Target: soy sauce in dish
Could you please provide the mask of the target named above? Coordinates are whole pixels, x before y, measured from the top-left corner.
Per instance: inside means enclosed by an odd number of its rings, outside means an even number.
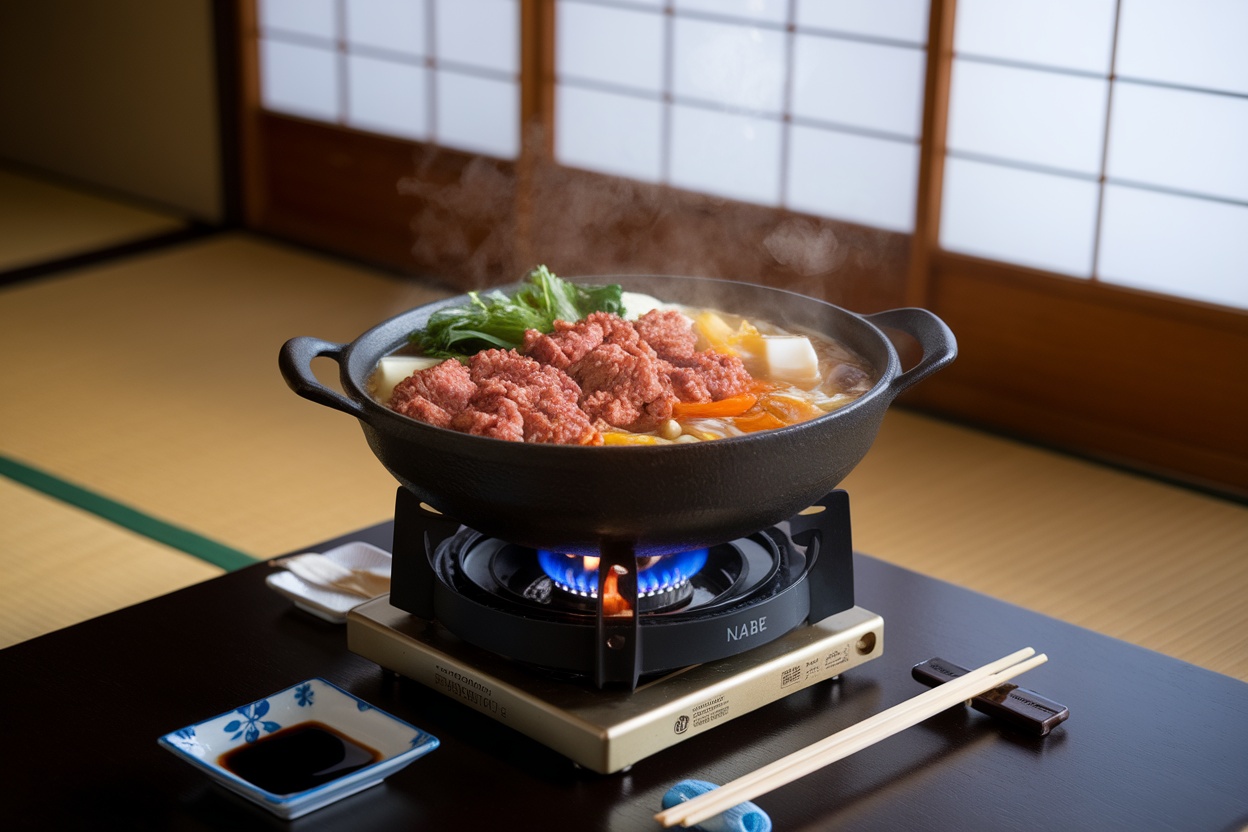
[[[290,794],[310,789],[382,760],[380,753],[349,738],[330,727],[318,722],[310,721],[291,726],[223,754],[218,761],[221,766],[262,789],[278,795]]]

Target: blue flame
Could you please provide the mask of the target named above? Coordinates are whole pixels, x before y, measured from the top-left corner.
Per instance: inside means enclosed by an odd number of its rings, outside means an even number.
[[[704,567],[708,557],[708,549],[702,548],[657,557],[639,570],[637,577],[638,597],[644,597],[667,591],[682,585]],[[538,549],[537,554],[543,572],[562,588],[587,597],[596,597],[598,580],[596,562],[587,567],[583,556],[560,554],[547,550]]]

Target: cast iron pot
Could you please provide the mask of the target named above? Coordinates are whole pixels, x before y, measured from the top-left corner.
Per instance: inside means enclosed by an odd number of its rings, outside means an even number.
[[[940,319],[926,310],[908,307],[864,316],[798,294],[745,283],[667,276],[598,276],[584,281],[596,284],[620,283],[627,290],[823,333],[839,340],[873,365],[879,379],[866,394],[843,408],[808,422],[745,436],[688,444],[594,447],[520,443],[469,435],[427,425],[398,414],[375,402],[368,393],[369,379],[380,359],[405,345],[409,333],[422,328],[430,315],[443,306],[465,304],[465,295],[418,307],[376,326],[345,346],[311,337],[293,337],[282,348],[278,362],[285,381],[300,396],[356,417],[374,454],[401,484],[438,511],[480,532],[522,545],[593,555],[606,540],[642,556],[724,543],[786,520],[832,491],[869,451],[886,410],[899,393],[952,361],[956,354],[955,337]],[[904,373],[897,352],[880,327],[893,328],[912,336],[922,348],[922,358]],[[321,384],[311,372],[311,360],[323,355],[338,362],[344,395]]]

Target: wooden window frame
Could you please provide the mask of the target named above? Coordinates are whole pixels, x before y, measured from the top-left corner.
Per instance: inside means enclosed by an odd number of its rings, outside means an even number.
[[[1165,296],[944,251],[939,246],[941,194],[954,40],[955,0],[932,0],[919,197],[907,297],[910,303],[932,309],[948,323],[959,339],[960,357],[952,366],[913,390],[912,403],[957,420],[1242,499],[1248,495],[1248,312]]]
[[[1248,313],[941,251],[938,241],[956,1],[931,0],[915,230],[906,235],[566,168],[554,161],[555,57],[555,0],[520,0],[521,152],[516,160],[502,161],[267,112],[260,108],[256,0],[231,0],[236,4],[237,122],[242,224],[258,231],[464,290],[510,282],[539,261],[564,274],[673,273],[746,280],[798,291],[864,313],[909,304],[929,307],[951,325],[961,353],[953,365],[907,392],[900,403],[973,425],[1241,499],[1248,491]],[[843,258],[834,273],[810,274],[769,254],[768,238],[779,230],[825,241],[832,234]]]

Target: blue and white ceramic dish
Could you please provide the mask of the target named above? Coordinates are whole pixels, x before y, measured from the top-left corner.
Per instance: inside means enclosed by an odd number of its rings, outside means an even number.
[[[380,783],[386,777],[438,747],[439,739],[361,700],[324,679],[314,678],[220,715],[167,734],[159,739],[160,745],[206,773],[223,786],[285,819],[295,818]],[[379,754],[378,760],[320,785],[286,794],[275,794],[250,782],[222,765],[222,758],[234,750],[259,742],[280,730],[308,723],[317,723]]]

